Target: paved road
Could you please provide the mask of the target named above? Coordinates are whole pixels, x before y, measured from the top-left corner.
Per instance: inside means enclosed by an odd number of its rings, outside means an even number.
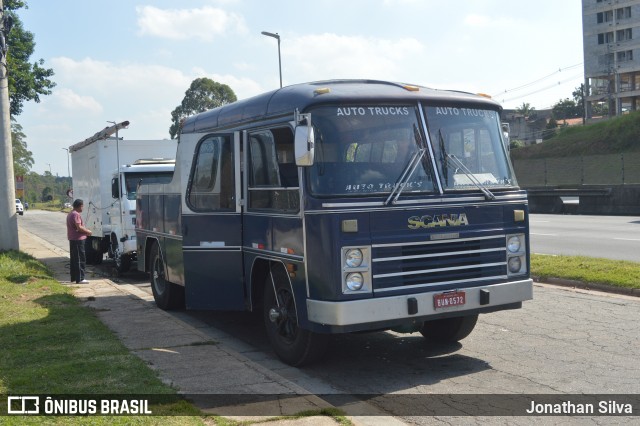
[[[417,408],[433,394],[640,394],[640,366],[638,359],[640,300],[636,298],[578,291],[536,284],[534,291],[534,300],[525,303],[523,309],[482,315],[473,333],[460,344],[436,347],[427,345],[419,334],[401,334],[389,332],[335,336],[329,356],[322,363],[303,369],[296,369],[283,365],[272,354],[260,323],[252,315],[236,313],[180,312],[176,316],[203,327],[215,327],[233,337],[225,342],[260,364],[279,373],[312,392],[321,394],[338,392],[373,395],[369,402],[413,424],[450,423],[450,419],[421,416]],[[28,226],[37,234],[41,221],[47,229],[61,217],[39,214],[29,212],[20,221],[20,226]],[[628,417],[611,419],[589,416],[561,419],[563,423],[575,424],[594,423],[636,424],[637,418]],[[513,418],[502,423],[534,424],[534,418]],[[381,396],[390,393],[412,394],[412,399],[403,398],[399,400]],[[140,275],[133,274],[133,281],[148,291],[148,286]],[[43,229],[40,235],[45,239],[51,230]],[[469,417],[463,423],[473,422]]]
[[[616,260],[626,260],[640,262],[640,217],[624,216],[551,215],[531,214],[530,221],[531,249],[532,253],[563,255],[581,255],[591,257],[598,257]]]

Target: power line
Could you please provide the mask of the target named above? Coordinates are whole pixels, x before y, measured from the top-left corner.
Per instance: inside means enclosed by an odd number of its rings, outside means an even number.
[[[545,91],[575,80],[577,78],[582,76],[582,74],[576,74],[564,80],[558,82],[525,94],[502,100],[502,103],[510,102],[511,101],[521,99],[525,97]]]
[[[507,89],[493,96],[493,97],[497,97],[504,94],[524,89],[531,86],[550,78],[557,74],[562,72],[566,70],[572,69],[577,67],[583,65],[583,63],[579,63],[562,68],[560,68],[556,71],[543,77],[537,79],[533,81],[511,89]]]

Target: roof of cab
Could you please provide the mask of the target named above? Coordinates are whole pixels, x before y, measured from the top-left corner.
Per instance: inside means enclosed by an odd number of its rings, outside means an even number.
[[[458,91],[438,90],[415,85],[373,80],[328,80],[292,85],[232,103],[186,118],[183,124],[181,133],[196,133],[221,127],[229,127],[247,121],[256,120],[286,114],[291,114],[297,109],[302,112],[312,105],[339,103],[347,98],[350,103],[395,102],[402,100],[428,100],[446,104],[462,102],[484,104],[492,108],[501,108],[498,103],[483,96]]]

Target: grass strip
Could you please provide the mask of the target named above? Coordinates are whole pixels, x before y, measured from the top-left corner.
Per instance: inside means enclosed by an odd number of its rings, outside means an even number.
[[[130,353],[92,311],[82,306],[71,293],[71,289],[54,280],[50,270],[31,256],[15,251],[0,252],[0,355],[0,394],[16,395],[35,394],[59,394],[63,395],[90,394],[176,395],[175,400],[166,404],[151,406],[151,410],[160,416],[149,417],[135,416],[94,416],[90,417],[58,416],[11,416],[2,418],[2,424],[100,424],[174,424],[201,425],[205,423],[200,411],[191,404],[179,399],[174,389],[164,384],[144,362]]]
[[[617,261],[606,259],[579,256],[547,255],[536,254],[531,256],[531,275],[543,281],[549,278],[555,278],[580,281],[587,283],[602,284],[625,288],[640,288],[640,263],[627,261]]]
[[[219,416],[203,414],[189,402],[179,399],[174,389],[162,383],[155,373],[139,358],[131,354],[90,309],[83,307],[72,294],[70,288],[60,284],[46,266],[29,255],[15,251],[0,252],[0,354],[0,394],[15,395],[88,395],[154,395],[176,396],[175,401],[149,406],[155,416],[9,416],[0,418],[0,424],[7,425],[170,425],[203,425],[238,426],[315,416],[329,416],[339,424],[347,426],[352,424],[339,409],[332,408],[301,412],[293,416],[273,417],[256,421],[238,421]],[[6,412],[6,401],[0,401],[0,412]]]

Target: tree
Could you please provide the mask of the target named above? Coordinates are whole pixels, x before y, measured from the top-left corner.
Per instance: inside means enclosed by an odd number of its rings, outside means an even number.
[[[18,176],[24,176],[30,170],[34,163],[32,152],[27,149],[27,145],[25,141],[25,135],[22,131],[22,126],[15,122],[12,122],[11,128],[12,142],[12,147],[14,166],[14,173]]]
[[[557,120],[562,120],[564,119],[581,117],[583,115],[581,109],[574,100],[567,98],[563,99],[565,100],[561,100],[554,105],[552,109],[552,113],[553,117]]]
[[[523,103],[520,107],[516,108],[516,112],[523,115],[525,118],[532,117],[532,118],[536,116],[535,110],[536,109],[529,104],[530,103],[524,103],[523,101]]]
[[[573,99],[576,105],[579,109],[581,112],[581,116],[585,115],[584,114],[585,108],[584,110],[585,104],[584,102],[585,94],[584,92],[585,90],[584,84],[579,85],[581,86],[576,87],[572,93]]]
[[[189,88],[186,92],[181,104],[174,109],[171,114],[172,122],[169,131],[171,138],[174,139],[179,132],[182,120],[191,115],[202,112],[236,101],[237,97],[233,91],[228,85],[219,83],[207,78],[197,78],[191,84]]]
[[[555,135],[557,131],[558,125],[557,121],[552,117],[551,117],[548,122],[546,126],[544,131],[542,133],[542,138],[543,140],[547,140],[551,138]]]
[[[15,11],[19,9],[28,7],[26,1],[16,0],[8,0],[4,2],[5,14],[11,17],[12,26],[7,38],[8,49],[7,56],[7,71],[9,82],[10,111],[13,118],[21,113],[25,101],[31,101],[40,102],[40,96],[51,94],[51,90],[56,84],[49,79],[54,75],[53,69],[43,68],[44,60],[40,59],[33,63],[28,62],[35,48],[34,34],[24,29],[23,25]]]

